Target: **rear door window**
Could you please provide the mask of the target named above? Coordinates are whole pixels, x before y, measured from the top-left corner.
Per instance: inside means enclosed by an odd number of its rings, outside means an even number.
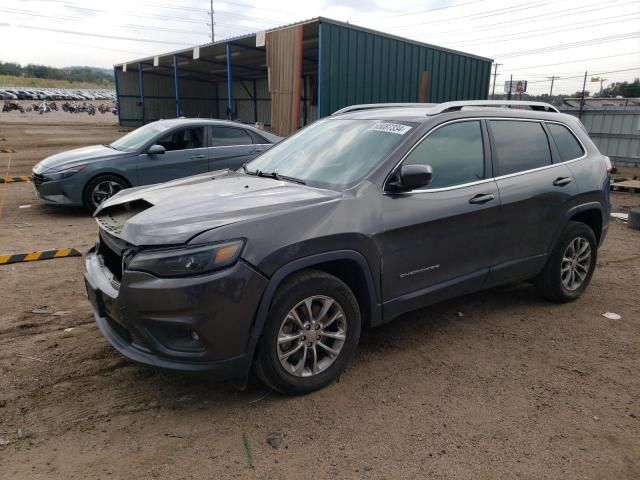
[[[547,123],[547,127],[555,143],[561,160],[564,161],[575,159],[581,157],[584,153],[582,147],[571,131],[563,125],[552,123]]]
[[[212,147],[246,145],[254,143],[251,137],[247,132],[240,128],[216,126],[212,126],[210,130],[212,135],[210,143],[211,148]]]
[[[497,171],[496,176],[501,176],[551,165],[551,155],[548,138],[540,122],[500,120],[491,120],[489,124],[491,129],[496,152],[495,157],[496,163],[494,167]]]
[[[187,149],[202,148],[204,136],[202,127],[193,128],[180,129],[167,134],[155,142],[161,145],[168,151],[184,150]]]
[[[443,126],[431,132],[411,151],[405,160],[404,165],[420,164],[431,166],[433,174],[432,180],[426,188],[430,189],[447,187],[474,182],[485,178],[484,171],[484,152],[481,126],[480,121],[464,121]]]

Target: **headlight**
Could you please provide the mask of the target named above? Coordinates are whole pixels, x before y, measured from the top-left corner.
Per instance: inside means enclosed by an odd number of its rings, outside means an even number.
[[[70,177],[74,175],[86,167],[86,164],[82,164],[78,165],[75,165],[71,167],[61,170],[53,172],[47,172],[43,174],[50,180],[61,180]]]
[[[148,272],[160,277],[175,277],[204,274],[231,266],[236,262],[242,251],[244,244],[244,240],[235,240],[223,243],[187,248],[143,251],[134,256],[128,265],[128,269]]]

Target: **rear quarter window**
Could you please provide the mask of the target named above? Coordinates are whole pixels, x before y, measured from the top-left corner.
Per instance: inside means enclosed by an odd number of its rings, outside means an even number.
[[[584,154],[584,150],[572,132],[568,128],[563,125],[552,123],[547,123],[547,127],[550,132],[559,154],[561,160],[566,161],[578,158]]]
[[[551,165],[551,153],[547,136],[540,122],[530,121],[490,120],[490,126],[495,148],[496,176],[501,176]]]

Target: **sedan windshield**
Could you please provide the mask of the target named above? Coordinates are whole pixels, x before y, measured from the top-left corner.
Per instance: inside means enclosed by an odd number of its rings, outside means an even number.
[[[362,179],[398,145],[415,124],[403,122],[372,120],[354,120],[330,118],[315,123],[276,145],[247,165],[245,171],[251,174],[259,174],[283,178],[290,177],[316,187],[338,189],[352,185]]]
[[[133,131],[113,142],[109,146],[117,150],[128,152],[133,152],[137,151],[146,144],[154,137],[158,134],[172,127],[171,125],[161,122],[155,122],[143,126]]]

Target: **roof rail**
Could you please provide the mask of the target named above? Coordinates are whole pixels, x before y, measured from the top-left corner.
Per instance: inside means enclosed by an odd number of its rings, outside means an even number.
[[[487,107],[500,108],[523,107],[527,107],[532,110],[539,111],[543,111],[559,113],[559,110],[551,104],[543,102],[511,100],[467,100],[465,101],[455,101],[440,103],[429,109],[428,115],[434,115],[447,112],[460,110],[465,107]]]
[[[386,108],[431,108],[436,106],[438,104],[430,103],[378,103],[376,104],[360,104],[348,106],[338,110],[332,114],[332,116],[346,113],[350,112]]]

